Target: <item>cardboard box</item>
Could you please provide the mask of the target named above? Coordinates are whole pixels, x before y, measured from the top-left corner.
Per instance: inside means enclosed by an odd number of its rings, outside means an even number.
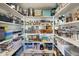
[[[40,10],[34,10],[34,16],[42,16],[42,11]]]

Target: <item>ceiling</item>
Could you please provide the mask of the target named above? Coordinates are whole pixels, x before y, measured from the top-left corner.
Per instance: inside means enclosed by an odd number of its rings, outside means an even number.
[[[19,4],[22,8],[26,9],[30,8],[39,9],[51,9],[56,7],[58,5],[55,3],[19,3],[18,6]]]

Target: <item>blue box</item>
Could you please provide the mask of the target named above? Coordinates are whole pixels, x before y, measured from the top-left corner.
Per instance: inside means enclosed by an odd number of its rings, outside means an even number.
[[[43,16],[51,16],[51,10],[43,10]]]
[[[11,32],[5,32],[5,36],[8,36],[14,34]]]

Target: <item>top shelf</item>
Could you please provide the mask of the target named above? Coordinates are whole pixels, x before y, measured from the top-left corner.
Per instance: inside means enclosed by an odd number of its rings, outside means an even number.
[[[23,15],[22,15],[18,12],[15,10],[11,8],[10,7],[10,6],[4,3],[0,3],[0,8],[8,12],[8,13],[12,13],[11,14],[20,18],[23,18]]]
[[[57,16],[62,15],[64,14],[70,10],[74,9],[75,7],[79,6],[79,3],[68,3],[65,7],[61,8],[55,15],[55,17],[59,17]]]
[[[26,18],[53,18],[53,16],[26,16]]]

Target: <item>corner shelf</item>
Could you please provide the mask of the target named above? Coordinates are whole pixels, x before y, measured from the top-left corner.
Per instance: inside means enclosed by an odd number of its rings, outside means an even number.
[[[1,44],[5,43],[6,42],[11,42],[14,38],[10,39],[7,39],[1,42],[0,43]],[[22,36],[17,36],[20,37]],[[17,37],[16,36],[16,38],[17,38]]]
[[[65,49],[66,52],[71,56],[79,56],[79,52],[75,51],[76,50],[71,50]]]
[[[55,17],[59,17],[57,16],[62,15],[68,11],[78,6],[79,6],[79,4],[77,3],[69,3],[66,5],[58,11],[55,15]]]
[[[79,25],[79,21],[78,20],[76,21],[69,22],[61,24],[59,25],[61,26],[78,26]]]
[[[58,44],[54,46],[58,47],[57,48],[64,56],[78,56],[79,54],[78,47],[76,50],[74,47],[72,48],[73,45],[65,45],[58,42]],[[69,55],[67,55],[67,54],[68,54]]]
[[[5,24],[14,25],[19,26],[21,24],[17,24],[8,22],[0,21],[0,24]]]
[[[0,43],[0,44],[4,44],[3,43],[12,41],[14,39],[7,39],[9,40],[5,40],[1,42]]]
[[[17,11],[13,9],[8,5],[5,3],[0,3],[0,8],[8,12],[9,13],[13,14],[13,15],[18,17],[21,18],[24,16],[22,15]]]
[[[19,47],[18,45],[16,49],[13,49],[9,52],[8,53],[5,51],[2,53],[0,53],[0,56],[11,56],[23,45],[19,45]]]
[[[79,47],[79,41],[73,40],[69,38],[62,37],[57,35],[54,36],[61,39],[62,39],[67,42],[78,47]]]

